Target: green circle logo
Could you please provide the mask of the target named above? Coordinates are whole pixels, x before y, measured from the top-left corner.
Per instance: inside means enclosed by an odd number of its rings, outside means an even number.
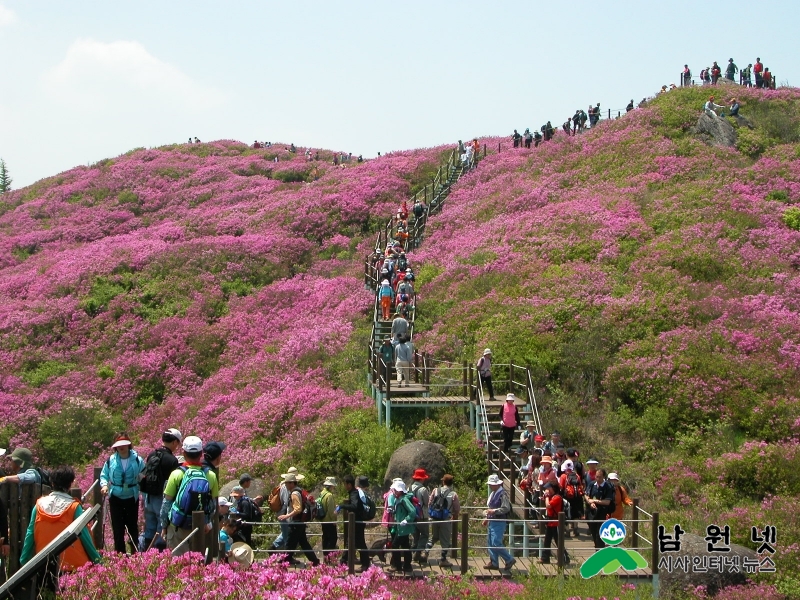
[[[615,546],[621,543],[625,539],[626,533],[626,529],[623,523],[615,519],[608,519],[601,527],[599,533],[600,538],[609,546]]]

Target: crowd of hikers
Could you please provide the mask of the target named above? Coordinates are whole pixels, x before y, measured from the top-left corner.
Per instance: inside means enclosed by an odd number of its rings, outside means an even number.
[[[750,63],[745,67],[740,69],[735,63],[733,58],[729,58],[724,75],[724,79],[732,83],[736,83],[738,74],[738,83],[743,86],[770,89],[776,89],[776,81],[774,76],[770,71],[757,56],[755,64]],[[723,77],[722,70],[717,61],[713,61],[712,67],[706,67],[700,71],[699,78],[702,85],[716,85]],[[689,86],[694,84],[691,70],[686,63],[682,72],[682,86]]]

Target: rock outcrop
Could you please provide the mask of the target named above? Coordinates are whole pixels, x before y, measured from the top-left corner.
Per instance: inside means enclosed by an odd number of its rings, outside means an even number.
[[[424,440],[418,440],[403,445],[394,452],[389,462],[384,479],[384,489],[388,489],[393,478],[400,477],[408,484],[412,483],[411,478],[415,469],[424,468],[430,476],[432,482],[438,483],[445,472],[447,462],[444,452],[444,446]]]
[[[725,147],[735,147],[737,139],[737,134],[735,129],[725,118],[713,117],[704,113],[700,117],[696,125],[691,131],[701,139],[712,146]]]

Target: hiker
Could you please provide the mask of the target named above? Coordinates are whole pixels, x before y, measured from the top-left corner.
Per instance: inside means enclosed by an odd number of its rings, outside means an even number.
[[[171,428],[162,433],[161,440],[162,446],[148,455],[140,484],[140,488],[144,496],[144,511],[145,529],[139,540],[139,551],[146,551],[151,547],[157,534],[161,532],[164,524],[159,522],[163,500],[164,488],[169,477],[173,471],[180,466],[175,455],[184,440],[179,429]],[[154,545],[161,550],[166,549],[166,540],[161,539]]]
[[[732,58],[729,58],[728,64],[726,68],[725,78],[732,82],[735,81],[735,74],[739,72],[739,70],[737,66],[734,62]]]
[[[581,109],[580,112],[579,129],[582,133],[585,129],[585,125],[588,119],[588,116],[586,112]]]
[[[513,393],[507,393],[506,400],[499,410],[499,418],[504,440],[504,451],[507,452],[509,451],[513,442],[514,432],[519,426],[521,422],[518,409],[515,403],[516,397]]]
[[[545,141],[548,141],[552,139],[554,135],[554,129],[550,121],[547,121],[546,125],[544,126],[545,128]]]
[[[413,571],[412,564],[412,554],[409,536],[416,531],[416,509],[412,500],[413,494],[408,494],[404,481],[395,481],[390,488],[395,498],[394,509],[394,522],[392,526],[392,539],[391,543],[393,551],[391,557],[390,571],[411,573]]]
[[[547,520],[543,545],[544,549],[542,556],[537,562],[540,564],[550,564],[552,542],[556,540],[556,546],[558,546],[558,519],[559,513],[564,511],[564,500],[558,492],[558,486],[549,481],[542,488]]]
[[[220,523],[219,538],[219,542],[224,544],[224,562],[227,563],[230,557],[235,535],[237,534],[238,525],[235,519],[226,518]]]
[[[386,366],[390,366],[394,358],[394,348],[391,343],[391,337],[385,337],[382,345],[380,346],[379,351],[381,359]]]
[[[690,86],[692,82],[692,76],[691,71],[688,66],[688,64],[684,64],[684,69],[682,74],[682,78],[683,86]]]
[[[759,58],[757,57],[755,65],[753,67],[753,72],[755,75],[755,88],[763,88],[763,73],[764,67]]]
[[[561,443],[560,431],[554,430],[551,434],[551,439],[543,445],[543,449],[545,452],[549,452],[552,457],[557,453],[558,447]]]
[[[429,478],[429,476],[424,468],[419,468],[414,471],[412,478],[413,482],[410,491],[413,497],[417,500],[422,511],[422,517],[417,519],[411,548],[414,553],[414,561],[422,565],[427,563],[429,540],[430,542],[429,510],[430,492],[426,484]]]
[[[412,209],[415,219],[420,219],[426,212],[427,208],[424,202],[418,199],[416,199]]]
[[[542,142],[543,138],[541,133],[538,131],[534,131],[534,148],[538,147],[538,145]]]
[[[752,72],[753,66],[751,62],[746,68],[740,70],[740,82],[742,86],[748,87],[752,87]]]
[[[511,513],[511,505],[508,495],[503,488],[502,482],[496,474],[492,474],[487,481],[490,491],[487,501],[487,508],[483,525],[488,527],[487,538],[487,545],[489,549],[489,562],[483,567],[489,569],[500,569],[499,558],[503,558],[505,570],[510,570],[516,562],[503,543],[503,538],[506,525],[506,517]]]
[[[710,96],[708,101],[704,105],[703,109],[706,115],[711,116],[709,117],[717,118],[718,116],[715,109],[721,109],[725,107],[714,103],[715,96]]]
[[[533,140],[533,136],[530,131],[527,127],[523,135],[524,139],[524,145],[526,149],[530,149],[531,148],[531,144]]]
[[[79,500],[70,496],[69,491],[75,479],[73,467],[61,465],[52,470],[50,474],[50,480],[53,492],[38,499],[32,511],[19,561],[21,566],[25,564],[43,549],[77,519],[84,513],[83,508]],[[89,528],[85,527],[80,531],[77,539],[58,556],[59,571],[72,572],[90,562],[99,563],[101,558],[93,543]],[[45,583],[48,588],[53,589],[57,573],[47,573]],[[2,531],[5,536],[7,529]]]
[[[586,462],[587,471],[584,476],[584,487],[587,488],[595,480],[595,476],[599,465],[599,461],[595,457],[590,457]]]
[[[246,491],[243,486],[238,485],[233,487],[230,493],[230,500],[236,512],[242,520],[240,531],[241,531],[241,540],[252,546],[252,535],[253,527],[252,523],[261,521],[263,513],[254,500],[246,495]]]
[[[351,475],[346,475],[343,480],[348,497],[347,501],[340,504],[337,510],[345,510],[355,513],[355,545],[360,555],[361,572],[368,570],[371,564],[371,559],[365,539],[365,524],[367,495],[366,489],[370,483],[366,476],[359,476],[357,487],[355,478]],[[341,564],[346,564],[348,560],[348,552],[353,552],[353,548],[347,548],[347,552],[343,553],[340,560]]]
[[[428,513],[431,523],[431,534],[426,549],[428,553],[438,541],[442,549],[439,567],[452,566],[447,557],[449,552],[453,554],[452,544],[453,540],[452,532],[453,522],[459,518],[460,504],[458,496],[453,488],[454,476],[446,473],[442,478],[440,487],[434,489],[430,496],[428,508]]]
[[[537,478],[538,487],[540,490],[544,488],[544,485],[551,482],[558,485],[558,476],[553,464],[553,457],[545,453],[541,458],[540,462],[541,466]]]
[[[203,460],[202,465],[212,471],[219,481],[219,466],[221,462],[221,455],[227,446],[224,442],[212,441],[206,444],[203,449]]]
[[[593,539],[595,548],[601,548],[605,545],[600,537],[599,532],[602,523],[615,508],[612,504],[614,500],[615,493],[614,486],[605,480],[606,474],[605,469],[597,469],[595,476],[595,480],[586,488],[584,498],[586,502],[586,517],[588,526]]]
[[[576,473],[573,461],[567,458],[561,466],[563,472],[559,479],[559,487],[563,494],[564,501],[569,503],[570,507],[570,512],[571,526],[573,537],[578,537],[577,521],[583,514],[583,497],[585,490],[581,477]]]
[[[337,522],[336,504],[333,492],[337,484],[336,479],[331,476],[327,476],[323,483],[323,489],[319,497],[319,501],[324,511],[324,515],[321,519],[323,557],[327,558],[338,549],[337,542],[338,535],[336,522]]]
[[[738,113],[740,108],[740,106],[736,98],[732,98],[730,101],[731,104],[729,110],[729,115],[733,117],[738,117]]]
[[[239,485],[244,488],[246,496],[250,497],[248,491],[252,485],[252,476],[248,473],[243,473],[239,478]],[[264,499],[263,495],[258,495],[251,498],[255,504],[259,507],[263,506]]]
[[[632,98],[629,103],[626,107],[626,112],[630,112],[630,111],[634,110],[634,102]]]
[[[399,340],[400,342],[395,348],[396,363],[395,364],[398,384],[398,387],[409,387],[410,383],[413,364],[413,358],[414,354],[413,347],[409,339],[408,333],[400,336]]]
[[[387,321],[390,319],[390,314],[392,302],[394,296],[394,292],[388,279],[383,279],[378,289],[378,295],[382,312],[382,320]]]
[[[194,143],[197,144],[201,143],[202,142],[198,139],[200,138],[194,137]]]
[[[520,144],[520,140],[522,136],[520,135],[516,129],[514,129],[514,133],[512,134],[513,146],[514,148],[518,148]]]
[[[717,61],[714,61],[711,68],[711,79],[712,85],[716,85],[717,82],[721,74],[721,69],[717,63]]]
[[[288,511],[277,519],[289,523],[289,533],[285,548],[288,553],[286,561],[290,565],[299,563],[294,557],[293,552],[299,545],[308,560],[314,566],[319,566],[320,562],[308,541],[306,533],[306,524],[302,519],[306,501],[302,490],[298,485],[298,474],[288,474],[284,479],[284,484],[289,492],[290,498]]]
[[[519,443],[521,448],[530,451],[534,446],[534,440],[537,434],[535,430],[536,425],[534,421],[526,421],[526,429],[521,433]]]
[[[567,120],[562,124],[562,130],[569,136],[571,135],[572,123],[572,116],[568,116]]]
[[[4,477],[2,481],[21,483],[34,483],[42,485],[42,478],[38,469],[33,466],[33,455],[29,449],[22,447],[17,447],[10,455],[6,456],[5,470],[9,474]],[[1,533],[5,533],[4,529]]]
[[[217,513],[216,500],[219,495],[219,485],[215,473],[203,464],[203,442],[198,436],[188,436],[183,440],[182,447],[184,458],[184,465],[173,471],[167,481],[165,488],[160,521],[163,525],[162,535],[173,552],[192,531],[192,511],[201,510],[205,513],[206,533],[212,530],[212,519]],[[181,555],[189,550],[186,543],[177,555]]]
[[[494,400],[494,393],[491,370],[492,362],[492,351],[487,347],[483,352],[482,356],[477,363],[477,369],[479,377],[479,386],[486,385],[489,395],[488,400]]]
[[[764,67],[764,70],[762,75],[762,79],[763,83],[762,84],[763,88],[768,89],[774,89],[774,80],[772,75],[768,67]]]
[[[304,475],[298,473],[297,467],[290,467],[285,474],[281,474],[282,480],[278,487],[278,497],[279,505],[278,509],[273,511],[277,513],[278,517],[287,513],[289,508],[290,494],[284,480],[288,475],[292,474],[300,481],[304,480]],[[288,539],[289,533],[289,524],[279,520],[280,528],[280,533],[274,541],[271,547],[272,551],[280,550],[284,548]],[[269,507],[273,507],[271,498]]]
[[[138,525],[139,491],[140,476],[145,468],[144,460],[132,449],[132,443],[127,435],[123,434],[117,437],[111,447],[115,451],[103,465],[99,482],[103,497],[108,497],[109,510],[115,549],[119,553],[126,553],[126,529],[132,544],[132,552],[136,552],[139,538]]]
[[[395,346],[399,344],[401,336],[408,336],[409,332],[409,322],[399,314],[395,313],[391,328],[392,344]]]
[[[615,494],[615,508],[607,517],[619,520],[623,519],[625,506],[633,506],[633,502],[624,486],[621,484],[618,473],[613,472],[608,474],[608,481],[614,486]]]
[[[707,85],[710,84],[711,79],[710,78],[710,69],[711,68],[707,67],[706,68],[701,70],[700,74],[700,78],[702,82],[703,85]]]

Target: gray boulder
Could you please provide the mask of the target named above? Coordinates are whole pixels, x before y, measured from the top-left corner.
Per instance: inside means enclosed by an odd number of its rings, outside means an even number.
[[[251,480],[251,486],[247,491],[247,495],[252,498],[254,498],[260,495],[266,498],[272,488],[268,489],[266,484],[263,479],[255,478]],[[238,479],[227,482],[220,490],[220,496],[229,497],[231,491],[235,486],[239,485]]]
[[[700,117],[692,132],[705,142],[713,146],[724,147],[735,147],[737,139],[737,134],[735,129],[728,121],[723,118],[711,116],[703,113]]]
[[[715,553],[708,551],[706,540],[702,537],[688,533],[681,536],[681,549],[678,553],[661,554],[662,557],[672,556],[681,558],[688,557],[689,565],[688,572],[674,567],[670,573],[665,568],[660,568],[660,585],[665,597],[680,597],[687,586],[705,585],[710,595],[725,587],[744,584],[748,581],[747,576],[742,567],[745,557],[758,560],[758,555],[752,550],[739,545],[731,544],[731,552]],[[727,569],[722,572],[709,570],[705,573],[693,571],[691,560],[708,561],[710,556],[716,556],[719,561],[723,555],[728,559],[738,556],[738,561],[740,573],[730,573]]]
[[[430,477],[430,481],[438,483],[446,471],[447,462],[444,451],[444,446],[424,440],[416,440],[403,445],[394,452],[389,462],[384,479],[384,489],[388,489],[393,479],[399,477],[403,479],[407,484],[411,484],[413,472],[419,468],[425,468]]]

